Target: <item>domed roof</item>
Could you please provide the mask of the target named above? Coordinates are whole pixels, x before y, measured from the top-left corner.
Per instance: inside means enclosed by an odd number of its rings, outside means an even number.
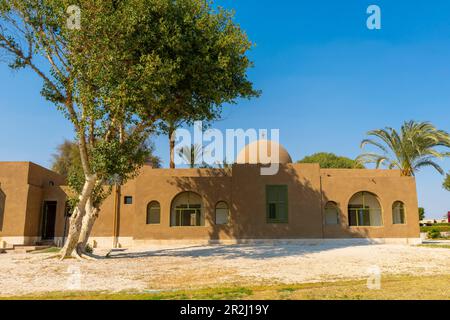
[[[283,164],[292,163],[292,158],[284,147],[277,143],[272,141],[266,140],[258,140],[249,144],[241,150],[237,157],[236,162],[238,164],[265,164],[276,163]],[[276,154],[276,150],[278,150],[278,160]]]

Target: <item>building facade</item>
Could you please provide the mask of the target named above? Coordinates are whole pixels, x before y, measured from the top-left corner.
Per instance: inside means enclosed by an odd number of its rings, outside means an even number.
[[[262,164],[252,164],[241,161],[226,169],[154,169],[146,165],[137,177],[123,186],[119,195],[113,193],[102,205],[99,217],[95,224],[90,242],[95,247],[111,247],[114,243],[121,247],[144,246],[162,242],[205,243],[228,243],[262,241],[280,241],[313,242],[343,240],[381,242],[418,243],[420,238],[417,195],[414,177],[402,177],[397,170],[323,169],[317,164],[293,164],[283,148],[278,173],[268,176],[260,175]],[[62,245],[68,224],[64,178],[55,173],[31,163],[0,162],[0,244],[4,246],[15,244],[32,244],[44,240],[52,240],[58,245]]]
[[[44,239],[52,240],[59,244],[63,239],[66,220],[64,211],[66,198],[65,187],[65,179],[58,174],[30,162],[0,162],[0,247],[16,244],[34,244]]]

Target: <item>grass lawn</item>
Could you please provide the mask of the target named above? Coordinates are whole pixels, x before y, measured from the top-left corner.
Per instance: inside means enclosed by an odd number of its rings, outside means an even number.
[[[421,232],[426,233],[434,229],[435,229],[441,232],[449,232],[450,230],[450,224],[437,224],[433,226],[420,227]]]
[[[45,249],[42,250],[39,250],[31,252],[32,254],[36,254],[51,253],[56,253],[60,252],[61,248],[53,247]]]
[[[438,276],[389,276],[381,278],[381,290],[368,290],[365,280],[361,280],[289,285],[277,285],[250,287],[210,288],[164,292],[122,292],[118,293],[96,292],[55,292],[44,294],[22,296],[2,299],[79,299],[84,300],[88,299],[129,300],[216,300],[224,299],[229,300],[251,299],[264,300],[270,299],[281,300],[321,300],[325,299],[338,300],[380,299],[388,300],[401,299],[429,299],[450,300],[450,275],[440,275]]]
[[[426,244],[418,245],[419,247],[434,248],[439,248],[450,249],[450,243],[448,244]]]

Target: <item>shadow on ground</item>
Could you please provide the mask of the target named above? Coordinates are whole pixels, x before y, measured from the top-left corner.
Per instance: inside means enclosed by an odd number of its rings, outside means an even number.
[[[308,254],[349,247],[350,246],[367,246],[370,251],[369,245],[373,244],[368,240],[362,239],[358,243],[346,244],[338,243],[316,244],[285,244],[281,245],[261,244],[254,244],[250,245],[246,244],[224,245],[203,245],[150,250],[139,252],[129,252],[123,251],[111,253],[108,258],[113,259],[126,259],[152,257],[182,257],[195,258],[218,257],[225,259],[231,259],[244,258],[257,260],[283,257],[302,256]]]

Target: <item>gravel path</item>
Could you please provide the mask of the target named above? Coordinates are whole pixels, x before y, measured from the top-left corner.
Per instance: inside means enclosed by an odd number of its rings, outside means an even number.
[[[274,283],[295,283],[325,281],[354,278],[362,279],[368,277],[368,269],[377,265],[383,274],[408,274],[419,275],[450,274],[450,249],[416,247],[399,245],[372,245],[348,246],[327,244],[310,246],[302,245],[258,245],[210,246],[189,246],[181,247],[155,246],[146,251],[132,251],[114,252],[112,256],[95,261],[79,261],[72,259],[61,262],[51,257],[55,254],[0,254],[0,296],[17,295],[55,291],[78,290],[99,291],[130,291],[183,289],[212,286],[229,286],[234,284],[251,285]]]

